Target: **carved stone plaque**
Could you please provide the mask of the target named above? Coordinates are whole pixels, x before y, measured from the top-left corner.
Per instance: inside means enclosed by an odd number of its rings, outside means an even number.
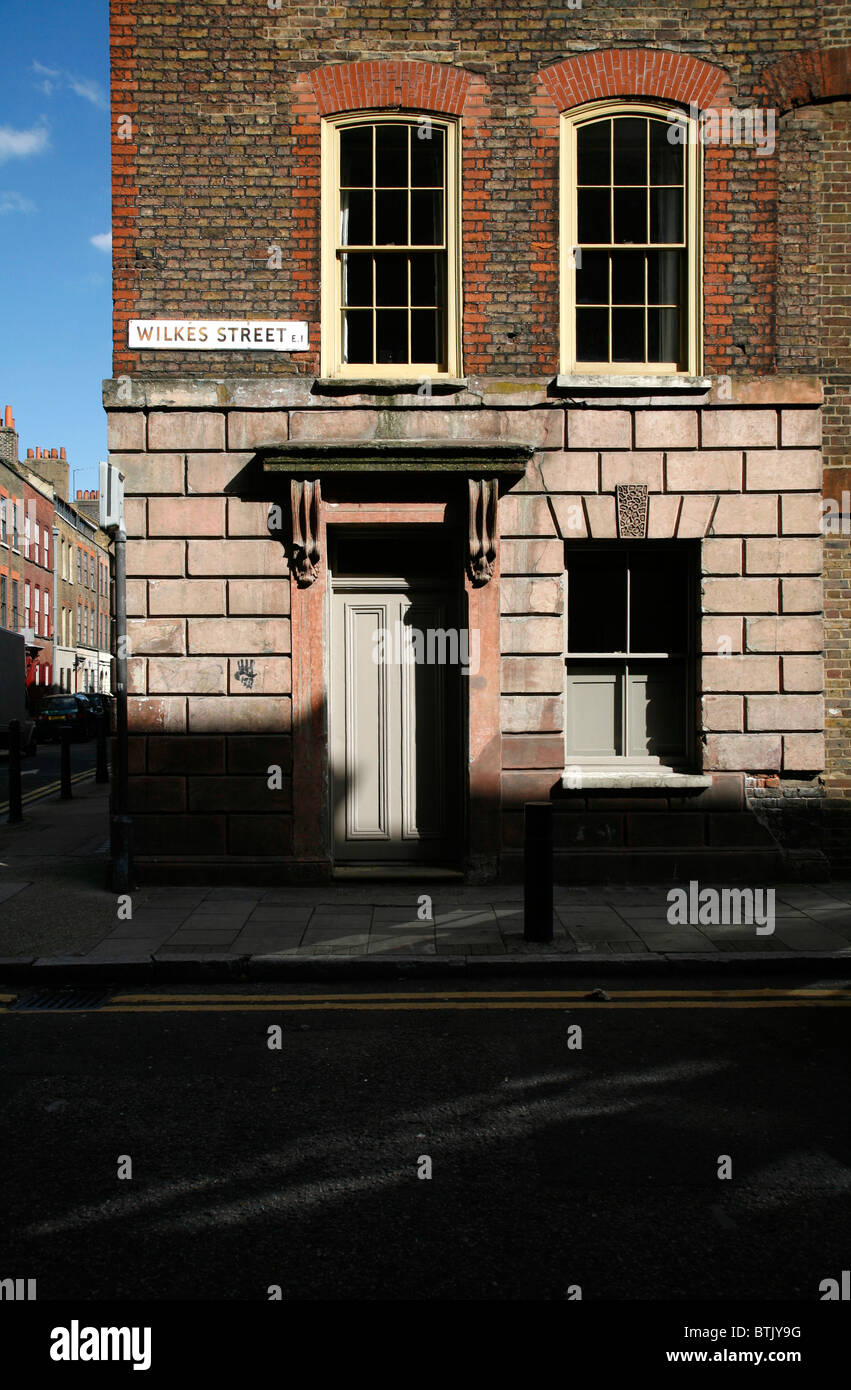
[[[639,484],[616,484],[616,491],[618,536],[623,539],[646,539],[648,503],[648,486]]]

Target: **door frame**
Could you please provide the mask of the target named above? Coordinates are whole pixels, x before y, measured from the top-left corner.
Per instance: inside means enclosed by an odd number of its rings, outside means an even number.
[[[465,842],[465,879],[471,883],[489,883],[498,876],[501,836],[500,617],[499,551],[497,547],[489,582],[475,581],[465,560],[463,538],[469,527],[468,498],[451,478],[442,496],[426,492],[416,500],[333,499],[324,493],[316,519],[316,544],[321,558],[314,581],[301,585],[293,569],[290,574],[290,599],[292,666],[292,704],[293,858],[304,881],[329,880],[334,870],[330,837],[330,773],[328,752],[327,653],[330,636],[327,597],[327,527],[433,526],[438,547],[448,528],[460,539],[459,572],[466,598],[466,622],[480,633],[480,670],[468,680],[463,702],[467,749],[464,782]]]
[[[332,871],[361,869],[378,873],[386,871],[396,876],[409,872],[412,878],[424,870],[456,872],[464,866],[467,856],[469,794],[465,770],[469,763],[469,704],[464,687],[465,678],[459,670],[453,681],[457,730],[453,738],[457,763],[454,780],[459,804],[455,821],[459,853],[438,863],[403,858],[348,860],[336,854],[335,793],[332,746],[335,691],[332,673],[334,650],[333,604],[336,595],[347,593],[361,595],[391,593],[418,595],[438,594],[450,596],[454,620],[459,628],[466,622],[468,605],[461,577],[463,572],[462,538],[457,528],[442,524],[410,520],[378,523],[367,521],[355,527],[329,519],[325,540],[327,579],[324,607],[324,685],[327,707],[326,769],[328,840]],[[437,575],[433,571],[417,585],[381,565],[382,543],[403,540],[413,532],[417,539],[433,540]],[[338,547],[342,539],[376,543],[377,565],[367,576],[337,576]]]

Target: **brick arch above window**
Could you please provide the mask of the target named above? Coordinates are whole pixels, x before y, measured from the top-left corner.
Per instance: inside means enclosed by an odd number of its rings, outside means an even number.
[[[821,50],[813,49],[788,54],[763,70],[756,90],[783,113],[815,102],[841,99],[851,97],[851,44]]]
[[[475,75],[451,65],[412,61],[380,60],[331,65],[312,71],[310,81],[321,116],[361,110],[399,107],[433,112],[448,115],[461,115]]]
[[[320,371],[320,200],[321,174],[320,131],[323,117],[359,112],[405,108],[446,117],[463,116],[465,139],[462,151],[461,238],[465,253],[463,327],[464,370],[469,374],[486,373],[492,361],[491,332],[488,321],[492,274],[488,252],[493,240],[493,219],[498,210],[490,193],[490,91],[484,76],[451,65],[412,61],[380,60],[331,65],[298,74],[292,85],[292,162],[295,173],[293,232],[290,242],[291,278],[290,306],[294,317],[312,323],[310,352],[294,358],[306,371]]]
[[[597,99],[630,96],[642,96],[704,107],[713,104],[726,104],[730,94],[727,73],[720,67],[676,51],[635,48],[622,48],[593,51],[574,55],[539,71],[538,80],[558,111],[564,111]]]

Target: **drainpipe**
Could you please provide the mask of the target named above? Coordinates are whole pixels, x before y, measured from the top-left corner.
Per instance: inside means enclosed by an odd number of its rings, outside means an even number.
[[[126,578],[126,533],[123,513],[114,531],[115,548],[116,724],[116,775],[114,813],[112,817],[111,856],[112,890],[124,894],[132,888],[132,823],[127,811],[128,799],[127,649]]]

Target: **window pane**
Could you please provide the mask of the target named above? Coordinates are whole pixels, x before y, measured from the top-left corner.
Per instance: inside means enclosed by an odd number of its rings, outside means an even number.
[[[408,187],[408,127],[404,125],[399,126],[379,124],[376,128],[376,186]]]
[[[407,256],[403,253],[380,254],[376,258],[376,304],[384,306],[406,307],[408,302],[407,283]]]
[[[684,145],[671,143],[668,138],[669,131],[675,129],[675,123],[666,121],[650,120],[650,184],[671,184],[682,183],[684,167],[683,156]]]
[[[440,315],[438,311],[422,310],[414,310],[411,315],[411,358],[412,362],[435,363],[441,364],[443,354],[439,336],[439,327]]]
[[[436,253],[415,253],[410,256],[411,274],[411,305],[436,306],[441,302],[438,298],[438,262],[443,258]]]
[[[582,308],[577,310],[576,320],[577,328],[577,359],[585,361],[609,361],[608,327],[609,309],[592,309]]]
[[[377,345],[376,362],[386,364],[400,364],[408,361],[408,343],[407,338],[408,316],[407,311],[391,310],[381,310],[376,313],[376,333]]]
[[[411,186],[431,186],[442,187],[444,179],[444,133],[441,127],[431,126],[419,126],[411,131]]]
[[[341,130],[340,135],[341,186],[372,187],[372,150],[373,126],[359,126]]]
[[[373,258],[371,254],[345,254],[341,256],[342,276],[342,301],[344,306],[355,305],[372,305],[372,270]]]
[[[630,555],[630,651],[634,653],[649,652],[685,652],[687,648],[688,630],[688,572],[682,557],[635,550]]]
[[[576,280],[577,304],[608,304],[609,292],[609,277],[608,273],[609,253],[602,251],[581,251],[581,265],[577,267]]]
[[[621,710],[623,683],[622,669],[605,670],[595,663],[593,667],[581,663],[577,666],[567,663],[567,746],[570,757],[614,757],[622,754],[622,717]]]
[[[676,309],[649,309],[648,314],[648,360],[652,362],[680,362],[680,312]]]
[[[610,182],[610,157],[611,123],[608,119],[580,126],[577,132],[577,147],[578,181],[579,185],[592,184],[606,184]]]
[[[647,194],[645,189],[615,189],[614,194],[614,242],[619,243],[645,243],[647,239]]]
[[[568,571],[568,652],[625,652],[627,640],[626,612],[627,594],[625,563],[610,554],[597,556],[586,554],[570,563]]]
[[[650,242],[681,242],[683,238],[683,190],[678,188],[655,188],[651,190],[650,221]]]
[[[647,123],[645,119],[636,118],[615,119],[614,126],[614,184],[647,184]]]
[[[624,305],[644,305],[645,252],[618,251],[612,254],[612,303]]]
[[[376,245],[406,245],[408,240],[407,231],[407,193],[403,191],[385,191],[376,193]]]
[[[372,326],[373,315],[371,310],[345,311],[343,317],[343,360],[348,363],[373,363]]]
[[[630,664],[629,683],[629,719],[630,743],[628,754],[632,757],[681,758],[685,756],[685,671],[680,665],[674,664],[673,669],[660,670],[655,668],[635,671]]]
[[[438,245],[443,244],[443,196],[441,192],[416,191],[411,193],[411,244]]]
[[[373,240],[372,229],[372,192],[368,192],[342,190],[341,195],[341,219],[340,240],[342,245],[371,245]]]
[[[682,253],[678,251],[654,251],[648,253],[648,304],[678,305],[680,300]]]
[[[645,322],[645,314],[643,309],[624,308],[613,308],[612,313],[612,360],[623,362],[645,362],[644,330]]]
[[[578,239],[581,244],[596,243],[608,243],[610,239],[610,193],[608,189],[580,189],[578,193]]]

